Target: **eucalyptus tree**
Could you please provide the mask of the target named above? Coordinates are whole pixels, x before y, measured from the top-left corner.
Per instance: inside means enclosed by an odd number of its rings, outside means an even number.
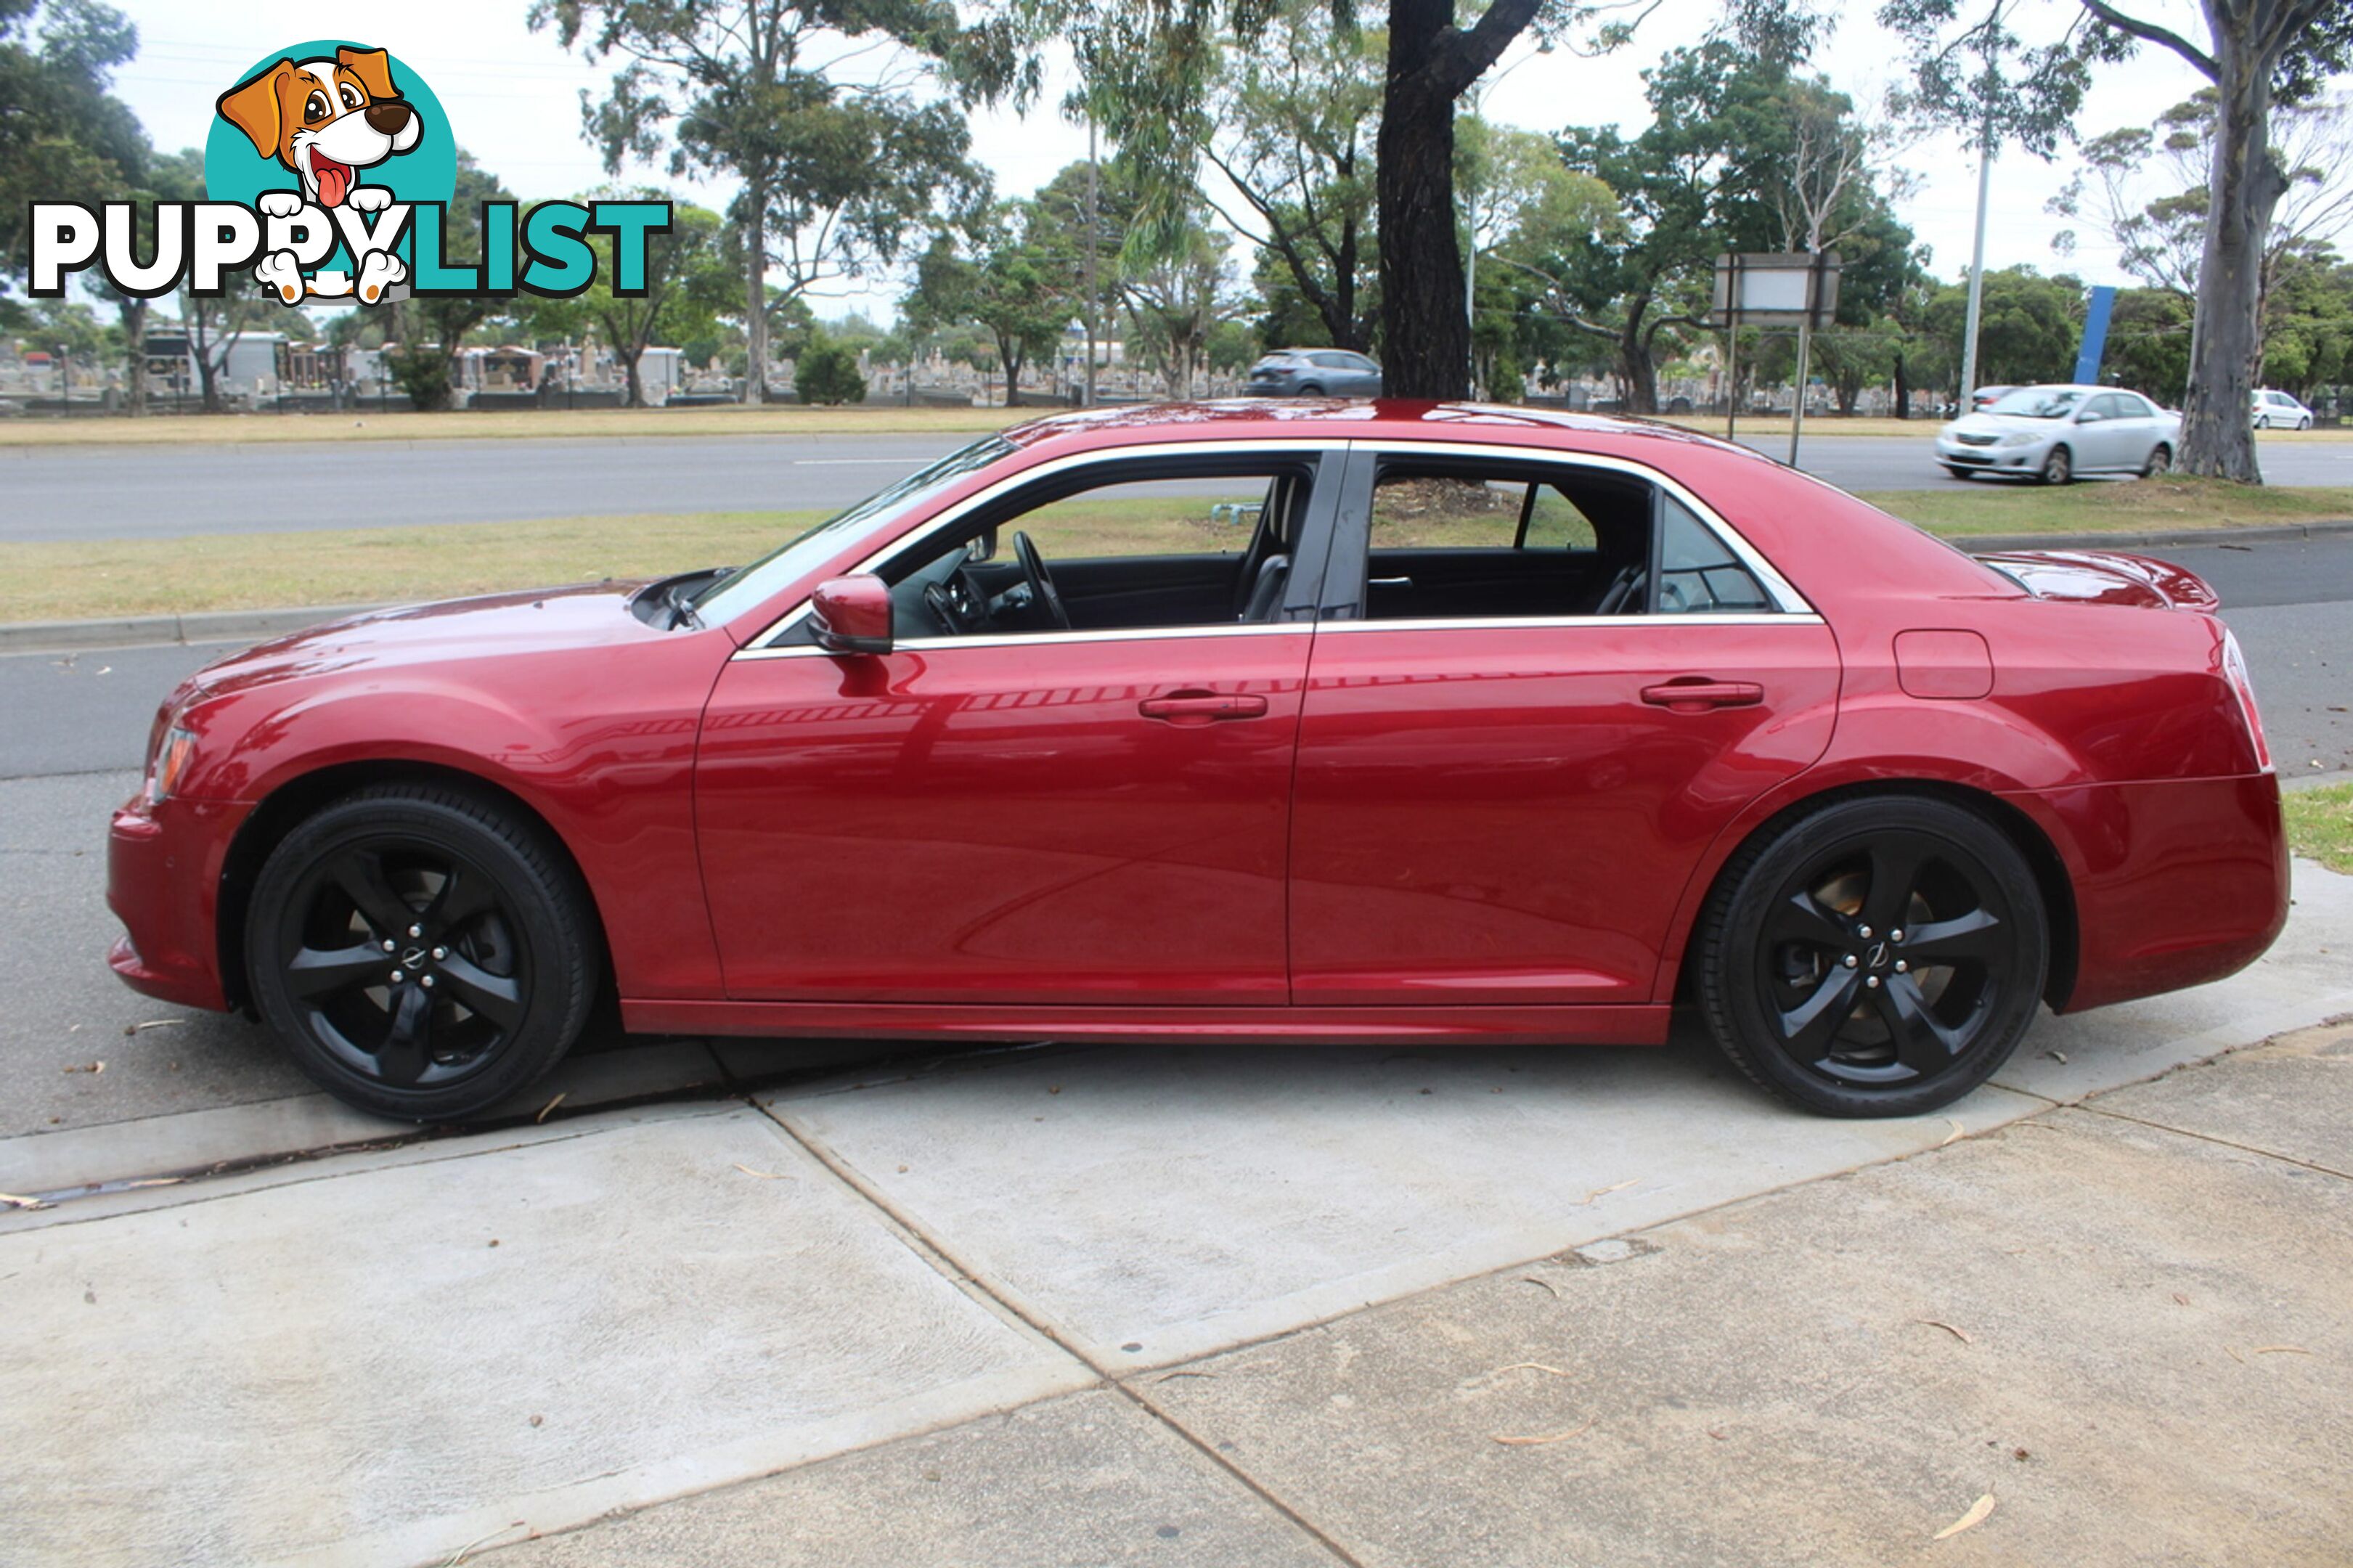
[[[913,236],[930,228],[943,208],[976,200],[985,184],[968,162],[969,130],[944,89],[985,96],[1020,86],[1026,76],[1000,29],[961,27],[951,0],[533,0],[529,20],[593,62],[617,63],[604,96],[583,99],[584,132],[616,176],[631,159],[666,163],[673,178],[701,174],[741,182],[731,212],[749,358],[744,400],[762,399],[772,317],[815,287],[895,262]],[[781,289],[768,279],[781,267]]]
[[[2202,74],[2215,88],[2210,194],[2198,278],[2197,331],[2177,466],[2191,473],[2261,482],[2249,412],[2261,345],[2265,258],[2275,212],[2291,185],[2291,174],[2271,141],[2274,105],[2302,103],[2319,96],[2330,76],[2353,65],[2353,6],[2341,0],[2199,0],[2209,42],[2203,47],[2167,26],[2100,0],[2078,0],[2094,25],[2086,52],[2097,58],[2118,58],[2143,42],[2168,49]]]

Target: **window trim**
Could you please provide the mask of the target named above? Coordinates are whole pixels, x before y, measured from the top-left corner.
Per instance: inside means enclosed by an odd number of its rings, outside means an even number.
[[[1370,502],[1379,461],[1388,455],[1417,459],[1431,456],[1594,468],[1624,474],[1651,483],[1656,495],[1672,495],[1755,576],[1777,608],[1773,611],[1705,611],[1654,617],[1677,624],[1785,624],[1822,621],[1819,612],[1722,514],[1669,474],[1645,464],[1610,455],[1561,452],[1544,447],[1472,442],[1382,438],[1349,441],[1349,482],[1342,493],[1344,513],[1336,526],[1349,536],[1348,551],[1361,557],[1368,576]],[[1513,626],[1524,627],[1593,624],[1624,626],[1638,618],[1625,616],[1567,616],[1535,617],[1451,617],[1370,620],[1362,616],[1362,590],[1327,582],[1321,630],[1352,627],[1429,629]],[[1655,595],[1660,526],[1654,516],[1651,532],[1652,569],[1651,593]],[[1343,552],[1335,547],[1326,574],[1338,568]],[[1334,599],[1341,592],[1351,598],[1335,605]]]
[[[977,511],[994,506],[1025,487],[1079,469],[1168,458],[1265,455],[1281,458],[1312,457],[1320,459],[1293,552],[1293,583],[1303,584],[1310,574],[1320,579],[1349,443],[1324,437],[1271,437],[1166,442],[1090,450],[1045,460],[1010,474],[891,539],[857,563],[832,576],[865,574]],[[1248,626],[1208,623],[1195,626],[1134,628],[907,638],[893,647],[934,652],[953,647],[1050,644],[1312,630],[1314,622],[1301,620]],[[734,659],[839,654],[813,645],[777,646],[778,639],[806,621],[812,610],[807,594],[730,657]]]

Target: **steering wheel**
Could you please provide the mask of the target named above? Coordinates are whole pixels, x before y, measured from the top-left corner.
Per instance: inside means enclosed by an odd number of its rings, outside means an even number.
[[[1031,591],[1033,600],[1042,605],[1054,626],[1061,630],[1072,630],[1072,624],[1061,599],[1030,537],[1024,531],[1015,531],[1012,542],[1017,558]]]

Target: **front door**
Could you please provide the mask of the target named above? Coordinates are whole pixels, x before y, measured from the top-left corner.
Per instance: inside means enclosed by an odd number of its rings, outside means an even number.
[[[1624,471],[1395,453],[1380,459],[1362,599],[1345,584],[1326,596],[1371,612],[1323,627],[1309,674],[1295,789],[1291,926],[1294,1002],[1303,1005],[1630,1004],[1651,1001],[1672,915],[1705,848],[1743,805],[1820,755],[1831,731],[1840,670],[1834,641],[1818,616],[1783,610],[1776,595],[1682,500]],[[1352,569],[1345,545],[1335,545],[1333,573]]]
[[[917,544],[877,570],[893,587],[897,644],[888,655],[838,655],[791,644],[741,654],[723,670],[706,711],[697,764],[696,805],[705,882],[730,996],[745,1000],[942,1004],[1281,1004],[1286,997],[1284,881],[1294,744],[1314,627],[1288,605],[1283,574],[1311,506],[1313,464],[1240,473],[1176,469],[1027,505],[1018,500]],[[1034,554],[1053,605],[1023,565]],[[1027,533],[1029,551],[989,545]]]

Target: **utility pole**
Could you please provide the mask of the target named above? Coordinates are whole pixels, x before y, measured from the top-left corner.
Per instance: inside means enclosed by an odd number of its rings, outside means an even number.
[[[1086,195],[1086,242],[1085,263],[1086,302],[1086,362],[1084,371],[1083,405],[1092,409],[1096,404],[1097,321],[1098,311],[1097,255],[1100,246],[1097,131],[1091,106],[1088,112],[1089,153]]]
[[[1989,175],[1995,150],[1991,105],[1987,106],[1981,142],[1980,173],[1973,253],[1967,300],[1963,357],[1957,416],[1969,414],[1976,380],[1989,196]]]

